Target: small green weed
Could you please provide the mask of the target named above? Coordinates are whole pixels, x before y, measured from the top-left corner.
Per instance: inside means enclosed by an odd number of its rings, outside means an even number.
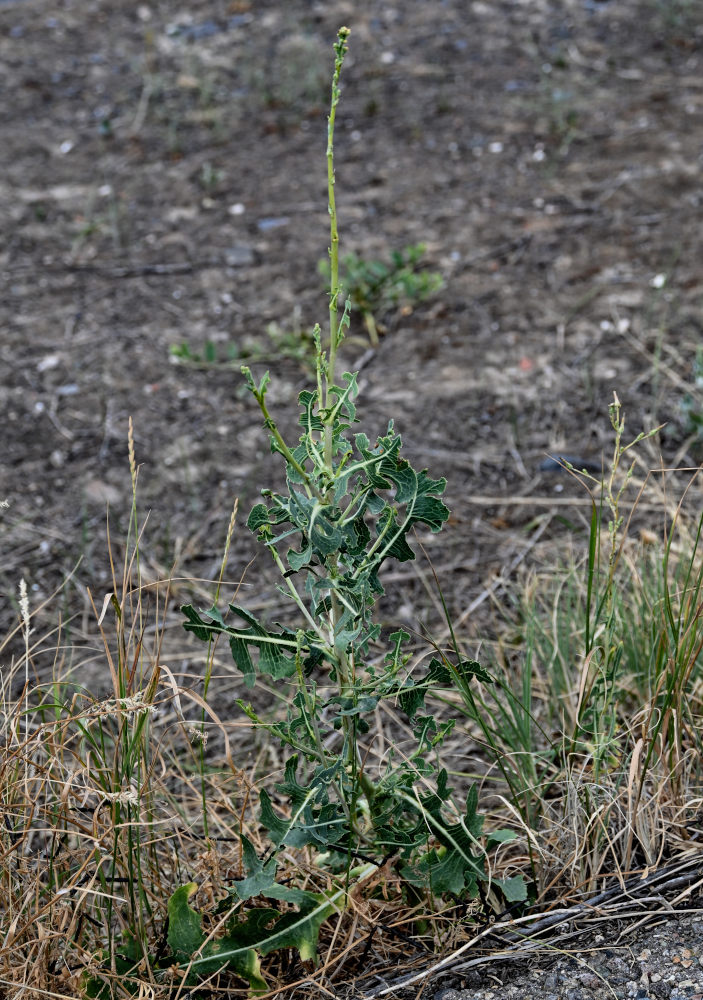
[[[286,359],[294,360],[308,373],[314,374],[315,341],[312,329],[305,328],[298,321],[287,327],[272,321],[266,327],[265,333],[268,344],[251,338],[239,343],[233,340],[217,343],[209,338],[205,340],[201,349],[195,349],[186,342],[170,347],[170,357],[173,363],[203,370],[226,368],[240,368],[243,361],[254,363],[263,363]]]
[[[317,40],[300,32],[290,32],[282,39],[275,54],[276,65],[274,70],[267,73],[263,87],[266,103],[271,107],[301,116],[323,110],[327,101],[328,80],[323,51]]]
[[[197,179],[200,186],[205,193],[212,193],[220,184],[224,176],[224,172],[219,168],[213,165],[209,160],[203,163]]]
[[[361,313],[371,344],[377,345],[381,320],[397,309],[410,309],[415,305],[428,299],[443,287],[443,279],[439,273],[417,268],[427,248],[423,243],[392,251],[390,262],[379,260],[368,261],[353,253],[343,256],[341,264],[341,283],[350,299],[352,310]],[[330,272],[329,261],[323,260],[319,266],[320,271],[329,282]]]
[[[580,115],[577,105],[575,95],[566,82],[562,85],[552,75],[554,67],[549,64],[549,72],[542,71],[541,94],[541,107],[548,129],[549,146],[555,156],[560,159],[567,156],[571,145],[579,133]],[[565,69],[556,63],[556,68]]]
[[[696,0],[652,0],[653,5],[656,16],[665,38],[669,41],[683,47],[694,44],[695,32],[700,26],[700,20],[699,11]]]
[[[203,369],[222,366],[239,364],[241,360],[240,350],[237,344],[232,341],[228,341],[223,345],[219,345],[209,338],[204,341],[201,350],[194,349],[189,343],[185,342],[171,345],[169,353],[172,361],[177,364],[182,364]]]
[[[698,347],[693,364],[693,381],[694,391],[687,392],[683,397],[680,404],[684,433],[694,438],[696,445],[700,446],[703,441],[703,348]]]
[[[108,197],[106,202],[98,197],[91,198],[86,208],[85,214],[76,220],[76,234],[71,242],[70,255],[72,259],[78,257],[87,245],[91,243],[94,237],[101,237],[108,234],[112,242],[113,251],[117,252],[121,250],[127,241],[127,220],[119,199],[112,192]],[[104,206],[102,210],[98,212],[98,201],[102,202]]]

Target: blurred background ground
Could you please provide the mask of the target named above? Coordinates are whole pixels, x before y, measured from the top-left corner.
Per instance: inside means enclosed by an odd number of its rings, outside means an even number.
[[[703,135],[702,21],[698,5],[685,0],[442,2],[152,2],[7,0],[0,5],[0,69],[3,84],[0,207],[3,231],[0,395],[5,431],[0,463],[0,493],[10,502],[0,521],[2,620],[11,623],[19,578],[26,577],[35,607],[79,564],[62,596],[65,614],[87,610],[85,586],[100,594],[110,588],[105,555],[105,509],[109,502],[113,540],[124,538],[130,505],[126,422],[133,417],[141,510],[150,512],[141,550],[146,573],[211,578],[217,569],[234,496],[245,514],[262,486],[278,484],[254,400],[244,392],[237,367],[202,370],[170,364],[170,348],[186,342],[196,354],[209,338],[223,359],[229,351],[272,350],[266,325],[292,332],[325,322],[326,298],[317,266],[328,246],[324,159],[331,44],[342,22],[353,28],[337,132],[337,184],[342,246],[371,260],[417,242],[426,243],[425,265],[442,274],[446,287],[422,306],[379,317],[387,328],[377,351],[368,357],[357,317],[343,363],[363,362],[359,411],[365,430],[375,434],[393,416],[411,460],[447,477],[452,525],[427,541],[454,616],[461,615],[543,526],[539,544],[582,530],[587,493],[564,474],[541,470],[546,453],[564,452],[598,462],[611,445],[606,407],[617,390],[632,434],[666,421],[648,453],[652,465],[692,464],[700,457],[682,401],[699,414],[694,362],[701,339],[701,162]],[[403,566],[388,607],[408,622],[437,618],[420,576]],[[288,415],[308,374],[295,359],[270,359],[277,412]],[[237,580],[254,549],[243,527],[235,535],[229,573]],[[269,571],[260,558],[246,578],[255,591]]]

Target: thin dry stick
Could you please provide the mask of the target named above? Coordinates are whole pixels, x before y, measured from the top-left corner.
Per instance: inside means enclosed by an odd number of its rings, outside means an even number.
[[[71,995],[58,993],[31,985],[24,982],[18,990],[18,984],[0,977],[0,985],[9,987],[16,991],[14,995],[18,997],[25,993],[30,993],[42,997],[52,998],[52,1000],[75,1000],[75,994]]]

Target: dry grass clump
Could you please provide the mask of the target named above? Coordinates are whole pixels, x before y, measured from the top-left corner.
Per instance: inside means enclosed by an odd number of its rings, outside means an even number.
[[[250,796],[246,778],[227,755],[216,781],[203,769],[197,773],[200,749],[210,726],[220,725],[216,715],[195,691],[185,689],[159,657],[162,633],[157,624],[167,599],[167,586],[151,589],[149,607],[139,587],[131,587],[131,564],[96,616],[103,642],[104,673],[110,680],[110,694],[97,698],[81,683],[82,665],[66,671],[59,636],[52,665],[47,660],[46,643],[31,639],[31,615],[25,594],[20,596],[25,653],[2,672],[2,748],[0,752],[0,794],[2,798],[2,936],[0,958],[3,982],[81,996],[97,969],[117,972],[121,948],[140,953],[145,972],[163,930],[164,906],[174,885],[191,874],[207,846],[201,806],[203,795],[209,800],[208,825],[212,832],[233,835]],[[206,720],[190,729],[182,705],[187,698]]]
[[[491,768],[484,789],[498,793],[498,809],[508,807],[520,827],[531,858],[536,900],[538,904],[582,898],[584,893],[597,893],[610,876],[624,882],[632,873],[652,870],[700,849],[703,786],[701,725],[703,721],[703,553],[700,546],[703,521],[687,500],[701,491],[697,472],[679,504],[671,504],[665,487],[668,475],[637,477],[634,464],[622,477],[629,493],[621,493],[617,507],[610,510],[599,489],[593,491],[593,514],[582,550],[547,547],[541,568],[538,555],[511,598],[509,621],[491,667],[495,686],[482,689],[475,705],[462,705]],[[660,538],[648,527],[657,508],[664,524]],[[640,531],[634,531],[642,507],[648,511]]]
[[[52,678],[40,683],[29,647],[26,660],[12,662],[3,677],[0,775],[3,827],[0,837],[1,889],[0,996],[185,997],[189,968],[168,962],[168,901],[177,887],[194,881],[199,888],[190,903],[205,916],[205,929],[216,937],[222,930],[221,902],[227,900],[233,882],[244,877],[241,834],[247,835],[262,858],[268,854],[254,815],[260,755],[256,739],[240,730],[242,722],[224,722],[193,687],[188,687],[159,657],[162,631],[146,641],[148,611],[138,588],[128,588],[119,601],[110,599],[100,617],[105,660],[115,688],[107,697],[95,698],[72,677],[62,678],[58,662]],[[441,906],[428,916],[426,899],[409,901],[397,874],[389,864],[355,885],[346,898],[346,906],[321,929],[316,968],[286,950],[270,955],[265,970],[272,994],[305,985],[316,996],[318,983],[345,980],[355,973],[397,965],[399,959],[425,959],[457,940],[456,904]],[[337,882],[305,852],[287,850],[279,860],[279,880],[313,892],[330,891]],[[239,977],[227,971],[205,977],[201,984],[232,997],[248,995],[249,991]],[[216,759],[208,754],[208,735],[217,733],[222,751]],[[116,621],[116,634],[109,639],[105,632],[108,616]],[[244,770],[236,765],[234,758],[255,761]],[[21,627],[29,634],[31,613]]]

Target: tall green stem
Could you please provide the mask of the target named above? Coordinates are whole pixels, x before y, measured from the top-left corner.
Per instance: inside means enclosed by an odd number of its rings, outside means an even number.
[[[330,112],[328,120],[327,157],[328,192],[328,209],[330,217],[330,282],[329,305],[329,328],[330,332],[328,362],[325,380],[325,395],[324,406],[328,409],[331,403],[330,388],[335,383],[336,354],[339,338],[338,300],[340,292],[339,281],[339,239],[335,195],[334,154],[334,131],[337,107],[341,93],[339,83],[344,57],[348,49],[347,42],[350,32],[349,28],[341,27],[338,32],[338,37],[335,46],[335,65],[333,77]],[[332,465],[332,426],[328,423],[325,428],[325,460],[330,470]]]
[[[334,403],[330,389],[335,384],[337,348],[340,340],[339,299],[341,290],[339,282],[339,238],[335,194],[334,153],[334,131],[337,105],[341,94],[339,84],[342,66],[348,47],[349,27],[340,27],[335,47],[336,56],[332,85],[330,113],[328,118],[327,161],[328,193],[328,208],[330,219],[329,349],[324,381],[324,409],[329,412]],[[346,747],[347,764],[357,774],[360,765],[353,717],[344,716],[342,721]],[[353,687],[352,669],[346,649],[338,652],[337,669],[341,694],[349,694]],[[324,422],[324,462],[333,480],[333,417],[329,416]],[[334,645],[334,634],[342,612],[337,596],[332,589],[330,613],[332,637],[330,642]],[[368,799],[372,799],[375,791],[373,784],[360,772],[361,785]],[[330,576],[333,580],[338,576],[336,556],[331,556],[328,562]],[[352,814],[352,825],[356,817]]]

